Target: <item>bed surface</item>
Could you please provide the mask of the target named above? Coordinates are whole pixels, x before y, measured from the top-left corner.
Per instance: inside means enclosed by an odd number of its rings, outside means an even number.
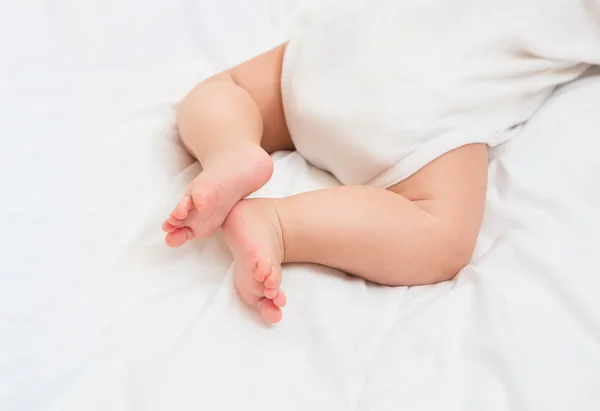
[[[200,79],[274,45],[307,20],[302,12],[305,1],[290,0],[66,1],[49,1],[13,2],[0,17],[0,130],[1,181],[0,326],[0,409],[9,411],[50,410],[457,410],[600,410],[600,271],[597,258],[600,241],[600,164],[597,153],[600,124],[600,70],[558,90],[511,143],[491,152],[486,215],[475,256],[455,281],[427,287],[391,288],[374,285],[329,269],[306,265],[287,266],[283,275],[288,301],[282,324],[268,328],[237,299],[232,282],[231,257],[219,236],[172,251],[162,244],[161,221],[199,168],[179,145],[173,129],[177,101]],[[277,153],[274,179],[256,195],[281,196],[337,184],[330,176],[309,166],[297,153]]]

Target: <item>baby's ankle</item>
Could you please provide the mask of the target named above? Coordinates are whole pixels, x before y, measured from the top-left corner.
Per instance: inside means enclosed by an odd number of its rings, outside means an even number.
[[[279,251],[280,258],[278,263],[284,263],[286,255],[284,239],[283,233],[283,229],[279,212],[279,208],[283,205],[280,199],[268,199],[265,203],[265,207],[269,208],[271,212],[268,212],[269,217],[269,222],[271,225],[277,239]]]

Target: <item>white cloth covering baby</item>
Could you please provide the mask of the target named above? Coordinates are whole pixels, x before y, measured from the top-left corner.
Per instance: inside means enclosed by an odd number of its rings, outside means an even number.
[[[462,145],[479,142],[494,146],[502,143],[515,134],[507,131],[529,118],[557,85],[576,78],[592,64],[600,64],[600,0],[372,0],[292,38],[287,47],[283,65],[282,90],[286,119],[297,150],[311,163],[330,172],[343,183],[388,187],[402,181],[439,156]]]

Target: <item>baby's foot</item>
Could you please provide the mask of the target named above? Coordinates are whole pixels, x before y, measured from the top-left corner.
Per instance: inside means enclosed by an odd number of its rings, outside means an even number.
[[[286,298],[281,288],[281,263],[283,259],[283,249],[282,232],[278,216],[272,200],[268,199],[251,199],[238,202],[230,212],[222,227],[225,239],[234,256],[234,270],[236,286],[241,297],[245,302],[258,309],[262,318],[267,322],[276,323],[280,321],[282,317],[281,307],[285,306]]]
[[[211,235],[219,229],[234,205],[263,186],[271,177],[273,170],[273,164],[269,155],[261,148],[253,144],[248,144],[232,149],[228,149],[213,156],[205,165],[204,169],[192,182],[189,186],[186,194],[180,201],[163,224],[163,230],[167,233],[165,239],[166,244],[172,247],[179,247],[187,241],[197,237],[206,237]]]

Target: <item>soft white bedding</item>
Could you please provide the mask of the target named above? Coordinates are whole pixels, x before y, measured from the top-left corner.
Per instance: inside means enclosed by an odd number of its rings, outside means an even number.
[[[487,212],[474,260],[455,281],[428,287],[398,288],[379,287],[331,270],[309,266],[289,266],[283,273],[289,302],[282,324],[268,328],[237,300],[232,283],[230,256],[219,236],[175,251],[163,246],[159,223],[198,168],[179,145],[173,131],[175,104],[197,80],[285,39],[305,1],[252,0],[63,1],[6,2],[0,17],[0,152],[2,199],[0,206],[0,410],[310,410],[599,410],[600,402],[600,272],[597,259],[600,242],[600,164],[597,159],[600,97],[600,71],[559,90],[511,143],[492,152]],[[278,196],[337,184],[327,175],[309,166],[295,153],[276,154],[276,176],[258,195]]]

